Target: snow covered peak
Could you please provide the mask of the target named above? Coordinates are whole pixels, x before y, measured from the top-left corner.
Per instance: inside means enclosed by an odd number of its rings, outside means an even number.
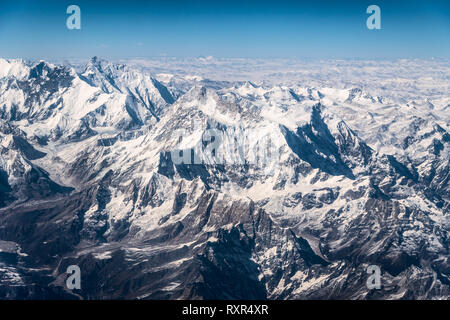
[[[373,97],[368,93],[364,91],[360,88],[352,88],[348,90],[348,96],[346,101],[349,102],[354,102],[352,101],[359,102],[369,102],[373,103],[379,101],[379,100]]]
[[[0,78],[8,77],[12,77],[20,79],[25,77],[29,74],[29,70],[30,68],[25,64],[23,60],[19,59],[16,59],[8,60],[0,58]]]
[[[138,69],[121,64],[115,64],[94,56],[86,66],[85,70],[81,74],[81,78],[88,82],[93,86],[99,87],[107,93],[118,92],[129,95],[136,100],[146,108],[152,112],[157,113],[168,104],[172,104],[175,100],[171,93],[164,85],[149,74]]]

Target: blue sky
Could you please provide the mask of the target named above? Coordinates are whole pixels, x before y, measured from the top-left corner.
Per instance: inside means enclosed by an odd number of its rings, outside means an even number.
[[[142,1],[129,0],[91,1],[70,0],[40,1],[1,0],[0,5],[0,57],[41,59],[64,58],[87,58],[96,55],[107,58],[122,58],[167,56],[182,57],[213,56],[217,57],[300,58],[306,57],[327,58],[428,58],[433,57],[450,58],[450,0],[407,1],[396,0],[384,1],[373,0],[349,1],[292,1],[284,0],[268,1],[174,0]],[[81,7],[82,30],[67,30],[66,25],[66,7],[72,3]],[[367,30],[366,25],[366,7],[376,3],[381,9],[381,30]]]

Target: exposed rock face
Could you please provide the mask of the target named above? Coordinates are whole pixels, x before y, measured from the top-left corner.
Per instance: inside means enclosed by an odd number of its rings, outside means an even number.
[[[40,62],[33,65],[22,64],[21,71],[0,77],[0,298],[19,299],[308,299],[444,299],[450,298],[449,231],[449,136],[447,129],[422,113],[412,116],[400,105],[393,107],[359,89],[332,91],[298,87],[262,87],[249,82],[233,84],[206,80],[165,83],[135,69],[93,58],[81,74],[69,68]],[[79,265],[82,277],[82,289],[71,291],[65,287],[66,271],[69,265]],[[366,285],[368,265],[378,265],[382,270],[381,290],[369,290]],[[371,112],[378,114],[368,122],[366,132],[358,124]],[[380,147],[392,146],[392,152],[379,151]],[[1,66],[17,62],[2,61]]]

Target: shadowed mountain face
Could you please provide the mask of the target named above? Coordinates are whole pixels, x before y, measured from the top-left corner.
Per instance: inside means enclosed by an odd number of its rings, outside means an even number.
[[[444,125],[448,120],[419,110],[412,116],[408,106],[388,104],[360,89],[318,89],[295,86],[259,86],[249,82],[237,83],[181,78],[153,77],[137,69],[94,58],[79,73],[69,68],[41,62],[33,65],[3,60],[0,66],[14,66],[15,73],[1,72],[0,89],[0,298],[19,299],[449,299],[450,293],[449,240],[449,135]],[[69,290],[65,284],[69,265],[78,265],[81,271],[81,289]],[[381,267],[381,285],[380,289],[367,289],[368,265]]]
[[[320,169],[322,171],[332,175],[343,175],[350,179],[354,179],[352,171],[343,161],[340,156],[339,148],[336,144],[335,139],[321,117],[320,112],[320,106],[314,106],[311,117],[311,122],[297,129],[296,133],[290,132],[287,128],[283,127],[284,135],[289,146],[300,159],[308,163],[311,167]]]

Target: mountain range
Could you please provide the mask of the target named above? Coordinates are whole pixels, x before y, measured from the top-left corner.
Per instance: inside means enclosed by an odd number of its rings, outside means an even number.
[[[266,84],[249,81],[216,80],[180,74],[152,74],[133,65],[114,63],[95,57],[78,69],[63,64],[0,59],[0,299],[450,299],[449,229],[450,195],[449,181],[450,155],[449,115],[450,97],[435,101],[426,97],[407,101],[373,94],[362,87],[339,88],[306,86],[301,84]],[[65,282],[69,265],[79,265],[81,272],[81,289],[69,290]],[[381,289],[369,289],[366,284],[369,265],[380,266]]]

